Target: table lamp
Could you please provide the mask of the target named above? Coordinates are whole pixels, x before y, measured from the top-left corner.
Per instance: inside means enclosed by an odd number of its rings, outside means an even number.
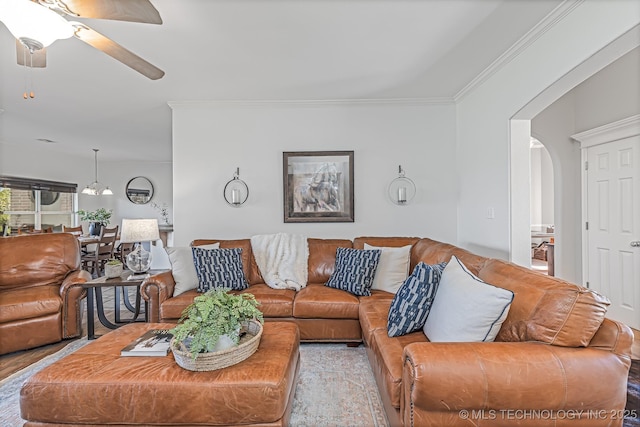
[[[152,258],[151,253],[145,250],[142,245],[142,242],[149,242],[159,240],[159,232],[157,219],[123,219],[122,224],[120,240],[121,243],[137,243],[135,249],[126,256],[126,266],[134,273],[144,273],[150,269]]]

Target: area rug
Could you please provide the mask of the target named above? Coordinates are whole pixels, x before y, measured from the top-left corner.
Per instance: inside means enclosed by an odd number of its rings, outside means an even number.
[[[327,427],[331,426],[368,427],[386,427],[388,424],[364,347],[350,348],[343,344],[301,344],[301,367],[292,409],[291,427]],[[8,377],[0,382],[0,427],[19,427],[24,423],[19,414],[19,393],[23,383],[34,374],[45,367],[91,342],[83,338],[74,341],[59,351]],[[624,422],[624,427],[640,427],[640,361],[633,361],[629,375],[627,405],[627,416]]]
[[[369,362],[364,347],[350,348],[345,345],[325,344],[301,344],[301,367],[292,409],[291,426],[353,426],[384,427],[388,424]]]
[[[301,367],[292,409],[291,426],[309,427],[316,426],[386,427],[388,424],[364,347],[351,348],[343,344],[301,344]],[[0,427],[19,427],[24,423],[19,414],[19,394],[23,383],[34,374],[45,367],[80,348],[90,342],[85,339],[79,339],[71,343],[61,350],[14,374],[0,382]]]
[[[627,403],[626,408],[627,412],[625,420],[624,427],[640,427],[640,360],[632,360],[629,376],[627,396]]]
[[[22,426],[24,422],[20,416],[19,409],[19,397],[22,384],[34,374],[63,357],[74,352],[91,341],[84,339],[78,339],[73,341],[57,352],[48,356],[0,381],[0,426],[7,427],[13,427]]]

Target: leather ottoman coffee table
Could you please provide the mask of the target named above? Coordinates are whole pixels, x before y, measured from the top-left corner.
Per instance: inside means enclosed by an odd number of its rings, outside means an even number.
[[[120,357],[120,349],[150,329],[170,329],[175,324],[147,323],[130,324],[108,333],[36,374],[22,386],[20,399],[21,417],[27,421],[25,426],[60,426],[76,425],[85,426],[124,425],[165,426],[173,425],[222,426],[238,425],[249,426],[288,426],[299,366],[299,333],[296,324],[284,322],[266,322],[258,350],[251,356],[238,364],[216,371],[194,372],[183,369],[176,364],[172,354],[162,357]]]

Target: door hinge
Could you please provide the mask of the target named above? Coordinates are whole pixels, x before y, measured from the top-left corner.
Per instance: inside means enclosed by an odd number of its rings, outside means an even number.
[[[587,286],[585,287],[590,288],[590,284],[587,280],[586,285]]]
[[[588,161],[585,161],[585,170],[588,170]]]
[[[589,223],[587,222],[585,222],[585,229],[588,230],[589,230]]]

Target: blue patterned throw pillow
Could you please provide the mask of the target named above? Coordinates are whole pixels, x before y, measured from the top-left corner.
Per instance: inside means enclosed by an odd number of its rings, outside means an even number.
[[[434,265],[430,265],[420,262],[415,267],[412,273],[406,280],[400,288],[394,298],[389,309],[387,330],[389,337],[395,337],[407,334],[422,329],[425,323],[435,296],[442,273],[447,263],[445,262]]]
[[[371,296],[370,290],[373,283],[373,279],[380,259],[381,250],[363,250],[348,248],[337,248],[335,267],[334,271],[325,285],[334,288],[344,290],[358,296]]]
[[[248,288],[248,284],[244,276],[243,265],[241,256],[242,252],[242,248],[222,249],[202,249],[194,246],[192,249],[194,264],[198,279],[198,292],[205,292],[211,289],[218,288],[224,288],[236,290],[242,290]]]

